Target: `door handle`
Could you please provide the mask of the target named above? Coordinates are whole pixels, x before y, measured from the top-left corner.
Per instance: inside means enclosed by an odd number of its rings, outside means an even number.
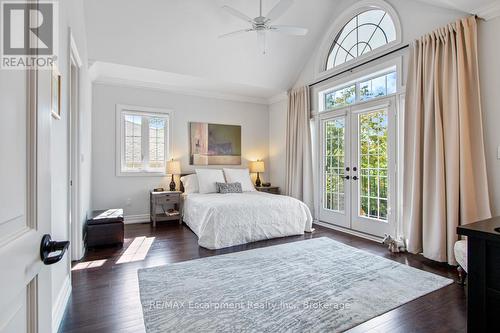
[[[348,180],[350,179],[350,176],[348,175],[344,176],[340,176],[340,177],[345,179]]]
[[[45,234],[42,238],[40,249],[40,255],[41,259],[45,265],[50,265],[59,262],[63,257],[65,253],[69,246],[70,242],[68,241],[62,241],[58,242],[52,240],[50,235]],[[60,251],[60,253],[56,255],[50,256],[51,253],[58,252],[56,251]]]
[[[358,177],[357,176],[353,176],[352,179],[354,180],[358,180]]]

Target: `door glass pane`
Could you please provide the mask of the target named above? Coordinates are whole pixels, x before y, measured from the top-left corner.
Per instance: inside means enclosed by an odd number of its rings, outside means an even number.
[[[388,180],[387,176],[388,166],[388,151],[387,146],[388,140],[388,119],[386,110],[380,110],[359,115],[359,170],[359,216],[372,218],[387,222],[387,218]]]
[[[324,126],[324,131],[325,135],[324,140],[325,144],[324,153],[325,168],[324,179],[323,208],[326,209],[344,213],[345,202],[344,187],[344,180],[345,148],[345,118],[326,121]]]

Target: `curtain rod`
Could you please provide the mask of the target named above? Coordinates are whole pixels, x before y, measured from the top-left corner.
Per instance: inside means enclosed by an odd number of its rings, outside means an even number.
[[[370,63],[400,51],[409,47],[411,45],[407,44],[381,55],[367,61],[361,63],[335,74],[313,82],[307,85],[308,89],[315,85],[331,79],[346,73]],[[474,15],[473,15],[476,19],[477,20],[485,20],[476,14]]]
[[[409,43],[405,45],[398,48],[381,55],[378,56],[374,58],[361,63],[330,76],[324,78],[313,82],[309,84],[308,85],[309,88],[313,86],[341,75],[352,71],[357,68],[361,67],[374,61],[378,60],[387,56],[393,54],[409,47]]]

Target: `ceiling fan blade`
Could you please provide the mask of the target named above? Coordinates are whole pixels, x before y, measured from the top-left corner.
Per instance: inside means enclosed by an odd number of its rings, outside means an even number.
[[[280,2],[273,7],[266,17],[266,21],[269,22],[273,21],[283,15],[289,7],[293,4],[294,0],[281,0]]]
[[[283,25],[273,25],[269,27],[270,31],[282,33],[295,36],[304,36],[308,33],[308,29],[300,27]]]
[[[222,6],[222,8],[232,15],[240,19],[253,24],[253,20],[251,18],[237,10],[233,8],[226,5],[224,6]]]
[[[257,31],[257,38],[260,50],[261,50],[262,54],[266,55],[267,49],[266,40],[266,36],[265,31],[261,30]]]
[[[224,34],[218,36],[218,38],[223,38],[230,37],[236,35],[242,34],[248,32],[253,31],[253,29],[243,29],[239,30]]]

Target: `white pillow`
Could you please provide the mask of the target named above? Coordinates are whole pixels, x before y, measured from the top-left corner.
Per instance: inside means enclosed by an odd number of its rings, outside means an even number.
[[[250,177],[249,169],[233,169],[225,168],[223,169],[225,177],[228,183],[237,183],[235,182],[241,183],[242,189],[243,193],[244,192],[256,191],[254,186]]]
[[[226,183],[222,170],[218,169],[196,169],[197,179],[198,177],[199,193],[203,194],[210,193],[217,193],[217,189],[216,182],[222,183]]]
[[[189,174],[191,175],[184,176],[180,178],[181,182],[183,183],[184,191],[185,194],[196,193],[200,192],[199,191],[198,179],[196,174]]]

